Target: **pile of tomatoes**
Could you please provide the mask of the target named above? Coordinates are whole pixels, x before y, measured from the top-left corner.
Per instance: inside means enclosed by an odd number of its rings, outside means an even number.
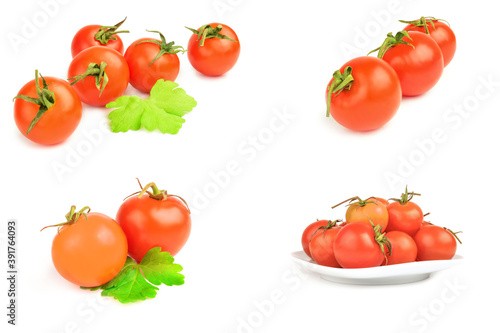
[[[382,198],[373,197],[363,200],[358,197],[351,198],[333,207],[347,203],[348,207],[345,214],[345,223],[341,220],[319,220],[309,225],[302,234],[302,246],[305,253],[320,265],[338,268],[364,268],[431,260],[448,260],[454,257],[457,247],[457,240],[461,243],[456,232],[424,221],[424,215],[421,208],[411,200],[414,196],[421,195],[407,190],[399,198],[386,200]]]
[[[410,21],[400,21],[408,24],[404,29],[394,35],[390,32],[381,46],[369,53],[378,51],[377,57],[363,56],[350,60],[334,73],[326,89],[327,105],[327,116],[331,115],[340,125],[355,131],[370,131],[380,128],[393,118],[399,108],[403,96],[419,96],[430,90],[439,81],[444,69],[450,62],[454,56],[456,48],[456,36],[449,26],[441,20],[432,17],[423,17],[418,20]]]
[[[82,102],[94,106],[103,106],[123,95],[129,83],[138,90],[148,94],[159,79],[175,81],[179,73],[180,63],[177,53],[187,51],[189,60],[193,67],[201,73],[208,76],[218,76],[228,72],[235,64],[240,54],[240,45],[237,34],[228,26],[218,23],[205,24],[197,30],[188,28],[192,33],[186,50],[172,42],[167,42],[163,34],[157,31],[148,31],[158,34],[159,38],[141,38],[130,44],[124,54],[124,46],[119,34],[127,31],[117,31],[125,20],[113,26],[88,25],[82,28],[75,34],[71,44],[71,51],[73,59],[68,67],[68,80],[52,77],[41,77],[36,70],[35,79],[24,85],[15,98],[14,115],[16,125],[23,135],[32,141],[40,144],[51,145],[63,142],[75,131],[82,117]]]

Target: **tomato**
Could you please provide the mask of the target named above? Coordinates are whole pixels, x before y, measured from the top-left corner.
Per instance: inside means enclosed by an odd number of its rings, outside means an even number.
[[[173,46],[175,42],[166,43],[164,36],[160,33],[161,40],[146,38],[142,38],[132,43],[127,49],[124,56],[129,67],[130,73],[130,82],[133,87],[145,93],[149,93],[156,82],[160,79],[175,81],[178,75],[180,66],[179,58],[176,53],[183,51],[180,46]]]
[[[416,204],[410,201],[415,195],[421,195],[413,192],[408,192],[407,188],[406,188],[400,199],[392,199],[396,201],[389,204],[387,208],[389,219],[388,225],[386,231],[401,231],[406,233],[412,237],[421,227],[423,220],[423,213],[420,207]]]
[[[369,131],[377,129],[386,124],[395,114],[401,104],[401,89],[398,77],[394,69],[385,62],[373,57],[364,56],[350,60],[335,72],[327,87],[327,117],[330,113],[340,125],[355,131]]]
[[[307,227],[306,228],[303,233],[301,239],[302,247],[305,253],[311,258],[311,254],[309,246],[312,235],[318,230],[318,228],[322,227],[327,225],[329,221],[327,220],[319,220],[315,222],[314,222]]]
[[[456,239],[460,241],[456,235],[456,233],[451,232],[449,229],[433,225],[429,225],[420,229],[413,237],[417,247],[417,261],[434,260],[446,260],[451,259],[454,257],[457,248]]]
[[[202,26],[197,30],[189,28],[193,33],[188,42],[188,58],[192,66],[201,73],[208,76],[219,76],[229,71],[237,62],[240,52],[240,43],[238,37],[232,28],[226,25],[218,23],[213,23]]]
[[[354,197],[347,200],[332,207],[332,209],[344,203],[349,202],[349,206],[347,210],[345,215],[346,219],[346,223],[363,223],[369,226],[375,225],[379,225],[381,229],[381,232],[384,232],[387,226],[389,217],[388,216],[387,208],[384,204],[373,198],[363,200],[358,197]]]
[[[411,31],[409,32],[399,32],[395,37],[390,34],[379,51],[378,57],[382,59],[395,69],[400,81],[403,96],[418,96],[430,90],[439,80],[442,74],[444,66],[443,57],[442,53],[437,43],[430,37],[424,33]]]
[[[184,200],[177,196],[171,195],[159,190],[153,182],[144,187],[139,195],[134,195],[128,198],[120,207],[117,213],[116,219],[125,233],[127,237],[129,249],[129,255],[139,263],[145,254],[153,247],[161,247],[163,251],[168,252],[173,256],[177,254],[185,244],[190,234],[191,226],[191,221],[190,212]],[[149,187],[153,189],[153,192],[148,191]]]
[[[379,266],[383,264],[386,260],[383,248],[384,244],[387,244],[387,238],[380,231],[378,226],[374,227],[369,226],[363,223],[347,223],[338,233],[334,245],[334,252],[338,263],[344,268],[363,268]]]
[[[405,233],[400,231],[392,231],[385,234],[388,239],[391,245],[391,249],[390,251],[386,245],[385,247],[386,255],[388,259],[387,264],[388,265],[398,264],[402,263],[415,262],[417,255],[417,247],[412,237]]]
[[[55,268],[63,278],[77,285],[84,287],[95,287],[107,283],[119,273],[125,263],[127,256],[127,240],[124,233],[116,221],[103,214],[97,213],[84,213],[85,208],[77,213],[73,205],[71,212],[67,215],[68,221],[61,226],[59,231],[54,238],[52,246],[52,258]]]
[[[79,53],[85,49],[95,46],[104,46],[113,49],[122,54],[123,54],[124,48],[122,40],[117,34],[121,33],[129,31],[116,31],[126,19],[113,26],[88,25],[80,29],[73,38],[71,45],[71,52],[73,58]]]
[[[14,109],[14,119],[18,128],[23,135],[32,141],[40,144],[51,145],[60,143],[64,141],[75,131],[82,117],[82,104],[75,90],[69,85],[67,81],[52,77],[38,78],[38,71],[36,71],[36,79],[28,82],[22,87],[15,98]],[[46,110],[39,118],[37,115],[41,106],[23,99],[25,96],[40,101],[37,91],[42,95],[46,96],[49,103],[45,109]],[[36,82],[38,80],[38,89]]]
[[[400,21],[404,23],[410,23],[403,29],[406,31],[415,31],[428,34],[438,45],[443,55],[444,67],[445,67],[450,63],[454,56],[456,49],[456,37],[453,31],[448,24],[445,23],[440,20],[433,18],[427,18],[423,17],[419,20],[411,21]]]
[[[316,263],[320,265],[332,267],[341,268],[340,264],[336,260],[333,246],[337,235],[342,227],[335,224],[341,220],[337,220],[335,221],[329,221],[326,226],[322,226],[316,229],[312,237],[311,236],[310,247],[311,257]]]
[[[121,96],[125,91],[128,85],[129,79],[129,71],[127,63],[124,57],[119,53],[113,49],[101,46],[95,46],[84,50],[77,55],[70,64],[68,71],[68,75],[74,88],[84,103],[95,106],[103,106]],[[93,68],[89,69],[89,64],[94,64]]]

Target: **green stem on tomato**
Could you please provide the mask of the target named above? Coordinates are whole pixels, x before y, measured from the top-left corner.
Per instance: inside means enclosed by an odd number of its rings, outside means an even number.
[[[198,45],[200,46],[204,46],[204,43],[206,39],[216,38],[229,40],[235,42],[237,42],[236,41],[225,35],[221,34],[220,33],[223,27],[219,24],[218,26],[214,28],[212,27],[208,24],[202,26],[199,30],[193,29],[194,28],[184,27],[191,31],[196,35],[198,36],[197,41],[199,41]]]
[[[100,64],[94,63],[89,63],[89,64],[85,72],[70,78],[68,78],[68,81],[71,81],[70,84],[73,85],[80,81],[81,81],[88,77],[93,76],[95,77],[95,84],[98,90],[100,91],[99,96],[100,97],[106,86],[109,80],[109,79],[105,71],[106,67],[108,66],[107,63],[102,61]]]
[[[116,40],[116,36],[115,35],[119,33],[129,33],[129,31],[127,30],[116,31],[125,21],[128,18],[126,17],[122,21],[118,23],[113,26],[101,26],[98,31],[94,36],[95,40],[100,42],[102,45],[106,45],[110,40]]]
[[[338,95],[345,89],[350,90],[352,85],[354,81],[354,77],[352,75],[352,68],[353,67],[349,66],[344,69],[344,73],[341,73],[339,69],[333,73],[333,80],[328,87],[327,107],[327,111],[326,116],[329,117],[330,113],[331,101],[332,95],[335,94],[334,97]]]
[[[374,52],[378,51],[377,56],[378,58],[383,59],[384,55],[385,55],[386,51],[395,46],[400,45],[408,45],[412,47],[413,48],[415,48],[413,44],[410,43],[403,40],[404,37],[406,37],[411,40],[412,40],[407,31],[398,31],[395,36],[391,33],[388,33],[386,38],[380,47],[377,48],[369,52],[368,55]]]
[[[66,221],[61,223],[52,225],[46,226],[39,231],[42,231],[47,228],[52,227],[58,227],[57,231],[59,232],[60,228],[66,225],[71,225],[77,222],[80,217],[84,216],[86,220],[87,218],[86,214],[90,212],[90,207],[86,206],[81,209],[78,211],[76,211],[76,206],[73,205],[68,213],[65,215]]]
[[[157,40],[152,39],[150,40],[146,40],[136,43],[134,46],[144,43],[152,43],[157,44],[160,48],[160,50],[153,60],[150,62],[148,66],[149,66],[165,54],[176,54],[180,52],[182,52],[183,53],[187,51],[181,46],[174,46],[175,42],[174,41],[167,43],[165,38],[163,34],[161,32],[152,30],[145,30],[149,32],[158,33],[160,36],[161,42]]]
[[[440,21],[444,22],[449,25],[450,25],[446,20],[442,19],[437,19],[434,17],[429,16],[425,17],[423,15],[420,19],[416,20],[406,21],[408,20],[399,20],[399,22],[413,25],[415,27],[424,27],[426,34],[430,34],[428,27],[429,22],[432,26],[434,30],[436,29],[434,25],[434,21]],[[411,29],[412,28],[408,29],[411,30]]]

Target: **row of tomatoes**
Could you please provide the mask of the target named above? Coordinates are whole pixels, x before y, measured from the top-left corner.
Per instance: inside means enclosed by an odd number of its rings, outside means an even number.
[[[371,52],[378,52],[377,57],[363,56],[350,60],[334,73],[327,87],[326,93],[327,99],[327,116],[331,115],[341,125],[354,131],[369,131],[377,129],[386,124],[396,113],[402,101],[402,96],[417,96],[426,93],[438,82],[443,72],[444,67],[448,65],[454,56],[456,48],[456,37],[449,25],[433,17],[423,17],[418,20],[412,21],[400,21],[408,24],[404,29],[394,35],[390,32],[381,46]]]
[[[452,259],[456,251],[458,238],[456,233],[446,228],[434,225],[429,222],[424,221],[424,215],[420,207],[410,200],[419,193],[405,191],[399,199],[395,199],[390,203],[385,199],[374,197],[363,200],[358,197],[351,198],[331,208],[334,208],[347,202],[348,206],[345,216],[345,222],[338,220],[333,221],[325,220],[319,220],[309,225],[302,234],[302,246],[305,253],[320,265],[339,268],[363,268],[430,260],[445,260]]]

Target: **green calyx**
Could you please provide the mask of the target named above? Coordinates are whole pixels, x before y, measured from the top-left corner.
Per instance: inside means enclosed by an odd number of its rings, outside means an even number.
[[[313,237],[315,233],[321,230],[323,230],[323,238],[324,236],[326,231],[330,229],[332,229],[337,226],[337,222],[338,223],[344,222],[340,219],[338,219],[333,221],[329,220],[326,226],[322,226],[317,229],[311,236],[312,239],[312,235]]]
[[[398,31],[395,36],[391,33],[388,33],[386,38],[381,46],[369,52],[368,55],[374,52],[378,51],[377,57],[381,59],[383,59],[384,55],[385,55],[386,51],[392,47],[399,45],[407,45],[413,47],[411,48],[415,48],[412,44],[403,40],[404,37],[406,37],[411,40],[412,40],[407,31]]]
[[[362,200],[359,196],[355,196],[335,205],[331,207],[333,209],[345,203],[347,203],[347,206],[350,206],[355,205],[361,207],[365,206],[368,204],[373,204],[377,205],[378,204],[376,200],[371,200],[369,199],[374,199],[374,197],[371,197],[365,200]]]
[[[143,43],[152,43],[157,44],[160,48],[160,50],[154,59],[150,62],[148,66],[149,66],[165,54],[176,54],[180,52],[182,52],[183,53],[187,51],[181,46],[174,46],[175,42],[174,41],[167,43],[165,38],[163,34],[161,32],[157,31],[150,30],[146,30],[146,31],[155,33],[159,33],[161,41],[156,40],[152,39],[150,40],[146,40],[136,43],[135,46],[136,46]]]
[[[99,64],[93,63],[89,63],[86,71],[81,74],[68,79],[71,85],[73,85],[89,76],[95,76],[95,84],[98,90],[100,91],[99,96],[100,97],[106,86],[109,80],[109,79],[105,71],[108,63],[102,62]]]
[[[200,46],[204,46],[204,43],[206,39],[217,38],[222,39],[226,39],[231,41],[236,42],[236,41],[225,35],[219,34],[223,27],[222,26],[221,24],[214,28],[209,25],[210,24],[205,24],[207,25],[204,25],[198,30],[187,27],[186,28],[191,31],[196,35],[198,36],[197,41],[199,41],[198,45]]]
[[[388,262],[388,258],[384,247],[387,247],[389,256],[393,255],[392,254],[392,245],[389,239],[385,236],[385,231],[383,234],[381,231],[381,226],[379,225],[374,225],[372,221],[370,219],[370,222],[374,231],[375,235],[374,239],[375,241],[380,247],[385,259],[385,264],[389,263]]]
[[[333,79],[334,79],[328,87],[327,110],[326,116],[329,117],[330,113],[330,107],[332,95],[334,97],[338,95],[345,89],[350,91],[353,81],[354,83],[354,78],[352,74],[352,68],[353,67],[349,66],[344,69],[344,74],[339,69],[333,73]]]
[[[59,232],[59,231],[63,226],[67,225],[71,225],[77,222],[81,216],[84,216],[86,220],[87,218],[86,214],[90,212],[90,207],[86,206],[78,211],[76,210],[76,206],[72,205],[70,211],[64,216],[66,217],[66,221],[62,223],[47,226],[41,229],[40,231],[42,231],[47,228],[52,227],[58,227],[57,231]]]
[[[115,40],[117,39],[115,35],[119,33],[129,33],[129,31],[127,30],[116,31],[125,21],[127,17],[125,17],[125,19],[118,23],[113,26],[101,26],[98,31],[94,36],[95,40],[100,42],[102,45],[106,45],[110,40]]]
[[[414,196],[420,196],[421,194],[413,192],[408,192],[407,185],[405,188],[405,192],[403,193],[399,199],[393,198],[387,200],[390,200],[398,202],[402,205],[403,205],[412,200]]]
[[[38,122],[45,113],[52,107],[55,102],[55,97],[54,92],[48,89],[48,85],[44,77],[35,69],[35,84],[36,88],[37,98],[30,97],[25,95],[17,95],[12,100],[19,99],[35,104],[39,106],[38,112],[37,113],[31,122],[27,130],[26,135],[30,133],[33,128]],[[40,88],[39,75],[42,80],[43,86]]]
[[[430,23],[434,31],[436,29],[434,25],[435,20],[436,21],[440,21],[444,22],[449,25],[449,23],[445,20],[441,19],[437,19],[434,17],[429,16],[425,17],[422,16],[420,19],[416,20],[409,21],[403,20],[399,20],[399,22],[413,25],[415,27],[424,27],[426,34],[430,34],[428,27],[428,23]]]

